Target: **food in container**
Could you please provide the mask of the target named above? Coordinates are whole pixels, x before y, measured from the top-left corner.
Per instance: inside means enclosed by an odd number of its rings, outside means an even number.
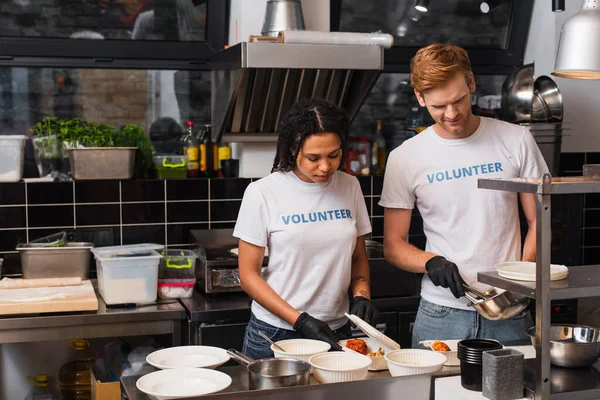
[[[431,346],[434,351],[443,352],[451,351],[448,345],[438,340],[434,340],[434,341]]]
[[[156,301],[158,281],[158,266],[162,256],[155,251],[164,248],[158,244],[137,244],[139,245],[113,246],[92,249],[96,260],[99,292],[107,305],[126,304],[142,304]]]
[[[359,353],[363,355],[367,355],[368,351],[367,345],[364,340],[360,339],[350,339],[345,343],[345,347],[346,347]]]
[[[368,368],[372,363],[372,359],[364,355],[351,352],[328,352],[314,355],[310,357],[309,362],[313,368],[313,373],[316,379],[322,383],[345,382],[365,379],[368,372]]]
[[[439,371],[447,360],[447,358],[444,354],[428,350],[414,349],[399,349],[387,353],[383,356],[387,362],[390,373],[393,377],[400,376],[426,374]]]
[[[364,337],[359,339],[365,342],[367,346],[367,351],[366,355],[371,358],[372,364],[368,367],[369,371],[379,371],[388,369],[387,361],[384,359],[384,355],[388,352],[393,350],[393,348],[389,347],[375,339],[368,337]],[[343,340],[338,343],[344,347],[349,340]]]
[[[444,365],[449,366],[456,366],[460,365],[457,355],[457,351],[458,345],[459,340],[424,340],[419,343],[433,350],[440,353],[445,355],[448,359]]]
[[[196,282],[195,278],[193,279],[158,279],[158,297],[162,299],[170,299],[189,298],[193,296],[194,291],[194,287]]]

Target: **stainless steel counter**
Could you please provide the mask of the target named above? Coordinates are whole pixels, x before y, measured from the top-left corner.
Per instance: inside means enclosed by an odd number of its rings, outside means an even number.
[[[178,300],[167,300],[159,304],[143,306],[132,308],[108,308],[97,292],[99,306],[98,311],[14,316],[8,316],[0,318],[0,343],[12,343],[59,340],[78,338],[118,337],[162,334],[171,334],[174,346],[181,344],[181,332],[183,321],[185,317],[185,310]]]
[[[248,374],[246,368],[241,366],[229,366],[217,368],[232,377],[232,385],[223,391],[212,395],[207,395],[197,398],[202,400],[219,399],[252,399],[256,398],[265,399],[283,399],[290,400],[311,398],[322,399],[329,398],[334,394],[345,400],[386,399],[396,399],[400,397],[413,400],[430,399],[432,384],[432,377],[438,377],[458,375],[460,371],[459,367],[447,367],[434,374],[392,378],[388,370],[368,373],[367,378],[363,381],[341,383],[321,384],[312,376],[310,386],[263,390],[249,390]],[[148,396],[136,389],[136,383],[140,376],[127,376],[121,378],[121,386],[130,400],[151,400]]]

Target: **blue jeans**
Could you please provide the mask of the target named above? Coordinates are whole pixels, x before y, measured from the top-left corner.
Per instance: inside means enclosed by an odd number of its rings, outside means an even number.
[[[423,346],[419,345],[419,341],[436,339],[443,340],[457,340],[471,338],[484,338],[495,339],[505,345],[516,345],[531,344],[530,338],[525,334],[525,330],[533,325],[533,320],[528,310],[510,319],[499,321],[487,320],[474,310],[470,311],[438,305],[421,298],[419,307],[412,335],[412,348]]]
[[[304,338],[302,334],[293,330],[287,330],[273,326],[258,319],[252,314],[246,329],[243,345],[242,352],[251,358],[255,359],[268,358],[274,357],[274,353],[270,348],[270,344],[257,332],[261,331],[274,342],[282,340]],[[349,321],[347,324],[334,331],[337,340],[341,340],[351,338],[351,326]]]

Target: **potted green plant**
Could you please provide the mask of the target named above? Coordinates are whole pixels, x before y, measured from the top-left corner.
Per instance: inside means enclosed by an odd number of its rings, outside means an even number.
[[[32,140],[34,148],[34,153],[39,172],[41,176],[45,176],[54,171],[61,170],[62,161],[66,159],[66,152],[63,153],[58,136],[58,122],[57,118],[46,116],[31,129],[33,136]]]
[[[49,122],[52,126],[51,130],[55,133],[60,151],[67,154],[71,167],[73,178],[77,180],[116,179],[130,179],[135,173],[141,177],[148,177],[153,169],[152,156],[153,150],[150,139],[145,136],[142,129],[136,124],[125,125],[118,130],[106,125],[90,122],[80,118],[68,119],[57,119],[50,117],[45,117],[41,124],[42,128]]]

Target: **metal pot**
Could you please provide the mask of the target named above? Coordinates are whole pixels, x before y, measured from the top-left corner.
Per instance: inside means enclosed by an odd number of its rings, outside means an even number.
[[[246,366],[249,373],[249,387],[251,390],[260,389],[269,389],[295,386],[308,385],[310,382],[310,377],[311,365],[303,361],[291,358],[271,358],[255,360],[234,349],[229,349],[227,352],[233,359],[241,364]]]
[[[492,288],[482,293],[475,291],[464,283],[465,297],[470,301],[472,306],[485,318],[491,320],[504,320],[515,316],[522,312],[526,309],[530,302],[530,298],[508,291],[499,292],[496,288]]]

